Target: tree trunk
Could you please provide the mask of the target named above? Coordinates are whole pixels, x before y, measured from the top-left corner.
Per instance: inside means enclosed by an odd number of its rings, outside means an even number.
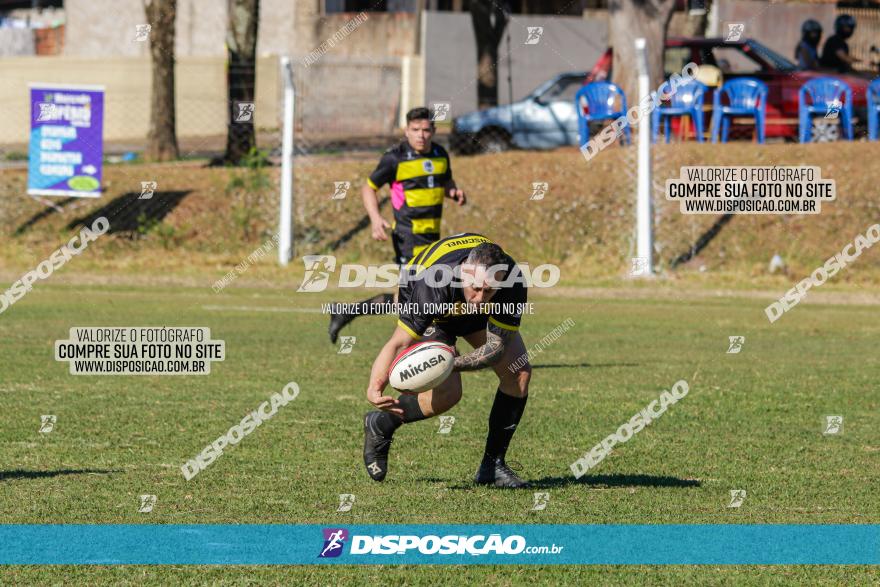
[[[498,106],[498,84],[497,79],[498,49],[507,21],[508,17],[500,3],[494,0],[471,0],[470,8],[477,49],[477,79],[478,105],[480,109]]]
[[[630,108],[638,103],[637,68],[634,40],[640,37],[646,38],[648,69],[652,88],[656,89],[664,79],[663,57],[667,30],[674,5],[674,0],[609,0],[610,23],[610,43],[613,49],[613,82],[622,88],[627,98],[627,104]]]
[[[259,0],[228,0],[228,14],[227,37],[228,59],[227,81],[228,87],[228,109],[229,115],[226,150],[224,160],[228,164],[238,164],[256,145],[253,107],[255,91],[256,50],[259,13]]]
[[[176,0],[144,0],[145,15],[152,28],[150,32],[150,51],[152,66],[152,85],[150,123],[145,159],[153,161],[167,161],[179,158],[179,152],[176,135],[174,58],[175,37]]]

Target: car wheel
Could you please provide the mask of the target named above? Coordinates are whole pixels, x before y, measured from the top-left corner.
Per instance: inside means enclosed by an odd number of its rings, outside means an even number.
[[[511,148],[510,138],[505,131],[491,129],[480,134],[477,140],[481,153],[498,153],[506,151]]]
[[[840,139],[840,126],[835,122],[817,118],[813,120],[811,136],[811,142],[817,143],[834,142]]]

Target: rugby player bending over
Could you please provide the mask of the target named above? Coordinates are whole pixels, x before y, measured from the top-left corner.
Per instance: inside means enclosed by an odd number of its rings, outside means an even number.
[[[399,296],[402,310],[395,330],[374,361],[366,397],[378,410],[366,413],[364,420],[364,462],[371,479],[382,481],[387,474],[389,449],[395,431],[402,425],[437,416],[451,409],[462,397],[461,373],[491,367],[498,377],[499,383],[489,417],[489,428],[483,457],[475,477],[475,483],[508,488],[528,487],[505,463],[506,452],[526,406],[531,371],[524,343],[518,330],[521,319],[521,310],[527,299],[527,290],[515,262],[498,246],[482,235],[467,233],[445,238],[433,244],[415,256],[408,266],[416,275],[431,267],[442,266],[450,271],[460,266],[461,278],[441,287],[424,279],[409,279],[400,287]],[[396,356],[416,341],[439,341],[454,348],[458,336],[463,338],[474,348],[470,353],[455,356],[453,372],[444,382],[433,389],[419,394],[402,394],[397,399],[382,394],[388,383],[389,368]],[[485,303],[489,313],[453,312],[441,315],[420,311],[456,303],[459,310],[466,303],[473,308]]]

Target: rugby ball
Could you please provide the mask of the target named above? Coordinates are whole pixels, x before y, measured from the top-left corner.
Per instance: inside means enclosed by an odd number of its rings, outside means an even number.
[[[444,381],[453,372],[454,348],[439,342],[430,341],[415,344],[402,351],[392,362],[389,372],[389,383],[394,389],[404,392],[420,393],[435,387]]]

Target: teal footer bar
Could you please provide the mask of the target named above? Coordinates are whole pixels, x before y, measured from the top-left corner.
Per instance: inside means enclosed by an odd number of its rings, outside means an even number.
[[[703,565],[880,564],[880,525],[324,525],[0,525],[0,564],[74,564],[115,565],[119,564],[290,565],[313,564],[600,564]]]

